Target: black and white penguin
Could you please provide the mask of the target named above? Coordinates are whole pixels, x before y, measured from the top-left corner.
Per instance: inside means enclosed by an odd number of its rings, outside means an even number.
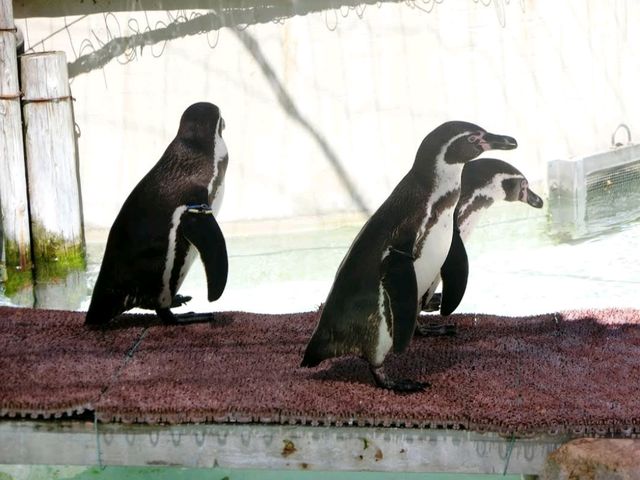
[[[124,203],[110,231],[100,271],[93,292],[85,323],[93,325],[104,323],[125,311],[135,307],[154,310],[165,323],[178,323],[178,317],[169,309],[187,302],[190,298],[176,295],[198,252],[205,266],[209,302],[220,298],[226,284],[228,271],[228,261],[225,240],[215,217],[219,210],[224,190],[224,179],[228,162],[228,153],[222,134],[225,124],[218,107],[210,103],[202,102],[189,106],[182,115],[177,135],[169,145],[160,159],[137,185]],[[195,320],[199,318],[186,314],[186,320]]]
[[[516,168],[502,160],[490,158],[481,158],[465,164],[462,171],[460,197],[454,212],[454,218],[463,243],[465,243],[484,211],[496,202],[503,200],[509,202],[520,201],[536,208],[542,208],[543,200],[529,188],[529,183],[525,176]],[[440,275],[438,274],[422,297],[421,304],[422,311],[430,312],[441,309],[441,299],[440,294],[434,293],[440,283]],[[427,336],[446,335],[455,333],[454,325],[428,324],[418,324],[416,333]],[[448,314],[453,312],[442,312]]]
[[[461,173],[464,163],[491,149],[513,149],[518,145],[512,137],[492,134],[469,122],[451,121],[443,124],[427,135],[419,147],[413,166],[358,234],[337,272],[315,330],[306,348],[301,366],[312,367],[329,358],[349,354],[360,356],[367,360],[376,383],[380,387],[405,392],[421,390],[428,385],[412,380],[394,380],[384,372],[383,362],[389,351],[404,352],[414,333],[421,293],[425,292],[438,272],[442,271],[443,282],[445,286],[444,301],[456,303],[456,286],[448,282],[461,280],[458,272],[466,269],[466,254],[463,247],[448,258],[448,265],[443,265],[452,244],[454,209],[459,197]]]

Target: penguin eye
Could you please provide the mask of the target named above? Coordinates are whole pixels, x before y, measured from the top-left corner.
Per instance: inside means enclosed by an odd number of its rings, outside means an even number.
[[[527,180],[522,180],[520,183],[520,188],[519,192],[518,197],[519,200],[523,200],[525,198],[525,194],[528,188],[528,184]]]
[[[478,143],[482,140],[484,135],[483,132],[477,132],[472,134],[471,134],[467,137],[467,141],[470,143]]]

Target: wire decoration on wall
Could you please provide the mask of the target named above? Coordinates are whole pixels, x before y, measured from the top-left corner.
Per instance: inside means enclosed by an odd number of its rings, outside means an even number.
[[[159,12],[131,12],[143,16],[142,20],[133,15],[124,24],[114,12],[104,12],[98,28],[91,28],[77,47],[74,39],[79,36],[72,34],[71,29],[86,20],[89,15],[82,15],[69,22],[63,17],[64,25],[31,45],[27,18],[24,22],[28,47],[27,53],[40,49],[45,50],[47,41],[60,34],[66,35],[75,58],[69,62],[69,78],[102,68],[115,58],[122,66],[136,60],[147,49],[153,57],[158,58],[164,53],[167,43],[172,40],[189,36],[204,34],[209,48],[214,48],[218,45],[220,28],[227,27],[242,30],[251,25],[270,22],[281,24],[287,19],[297,15],[303,15],[324,11],[326,29],[333,31],[337,29],[341,18],[346,18],[353,14],[362,19],[371,4],[376,4],[378,8],[384,3],[401,3],[414,10],[431,14],[445,0],[396,0],[366,1],[355,4],[346,4],[350,0],[329,0],[327,8],[323,8],[320,2],[295,3],[289,6],[248,8],[241,5],[237,8],[222,5],[222,0],[218,0],[218,8],[207,11],[179,10]],[[498,23],[503,27],[507,24],[505,8],[513,0],[471,0],[485,7],[495,6]],[[160,19],[150,19],[150,13],[154,16],[163,15]],[[521,9],[525,8],[524,0],[519,0]]]

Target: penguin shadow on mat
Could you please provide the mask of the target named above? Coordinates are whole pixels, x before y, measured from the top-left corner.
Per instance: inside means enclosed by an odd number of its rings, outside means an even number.
[[[153,327],[176,328],[183,328],[188,325],[187,323],[175,324],[167,324],[155,314],[121,314],[108,323],[101,325],[91,327],[91,330],[100,331],[109,331],[124,330],[132,328],[146,328]],[[224,315],[221,313],[217,313],[213,320],[209,321],[205,325],[212,329],[224,328],[234,323],[233,317],[229,315]],[[203,322],[198,321],[191,323],[194,325],[199,324],[203,324]]]
[[[625,349],[625,342],[631,347],[640,340],[640,324],[628,323],[607,324],[593,315],[586,315],[582,318],[569,320],[561,313],[528,317],[501,317],[494,315],[458,314],[452,319],[458,326],[458,332],[455,336],[439,337],[418,337],[404,354],[389,354],[387,368],[395,375],[410,375],[423,381],[435,375],[446,372],[459,364],[471,367],[480,359],[498,363],[515,354],[525,355],[512,357],[514,361],[528,361],[538,356],[541,362],[554,362],[553,358],[573,352],[586,366],[589,362],[588,349],[615,343],[618,349]],[[314,381],[346,383],[375,386],[374,381],[365,361],[355,356],[334,359],[324,368],[303,376]]]
[[[628,324],[608,325],[601,322],[592,315],[587,315],[583,318],[571,320],[566,319],[562,313],[551,313],[533,316],[511,317],[488,314],[457,314],[448,318],[448,321],[456,326],[456,332],[453,336],[441,337],[423,337],[418,335],[414,335],[414,342],[432,341],[432,345],[438,345],[438,341],[447,341],[454,345],[477,342],[497,341],[507,338],[532,338],[538,336],[549,338],[566,335],[584,334],[588,335],[611,330],[624,325],[632,327],[637,325]],[[438,320],[438,316],[433,316]]]
[[[437,364],[433,362],[433,355],[426,355],[422,349],[413,348],[402,354],[391,353],[386,360],[385,365],[391,373],[399,376],[408,375],[425,381],[428,376],[445,371],[457,363],[460,359],[453,357],[449,357],[446,363],[441,358]],[[376,387],[375,381],[368,367],[367,362],[357,357],[350,356],[332,359],[325,368],[318,371],[305,374],[304,376],[314,381],[329,382],[338,382],[350,384],[358,384]],[[401,394],[405,394],[410,392],[395,392]]]

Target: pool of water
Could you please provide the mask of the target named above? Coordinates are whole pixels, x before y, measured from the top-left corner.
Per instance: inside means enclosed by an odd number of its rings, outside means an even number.
[[[579,308],[612,307],[640,307],[640,297],[637,293],[640,282],[640,222],[635,222],[582,241],[563,243],[548,234],[546,212],[521,205],[502,204],[490,209],[466,243],[471,268],[467,290],[458,312],[492,313],[507,315],[524,315]],[[221,299],[211,304],[206,299],[206,279],[201,263],[195,262],[179,293],[193,296],[191,303],[175,311],[239,310],[270,313],[304,311],[317,308],[325,299],[338,266],[361,226],[362,222],[352,222],[344,225],[294,232],[273,232],[265,227],[255,235],[227,235],[230,268],[227,287]],[[0,304],[59,309],[86,310],[103,254],[106,236],[91,234],[87,244],[87,271],[73,273],[65,278],[36,283],[8,296],[0,293]]]

